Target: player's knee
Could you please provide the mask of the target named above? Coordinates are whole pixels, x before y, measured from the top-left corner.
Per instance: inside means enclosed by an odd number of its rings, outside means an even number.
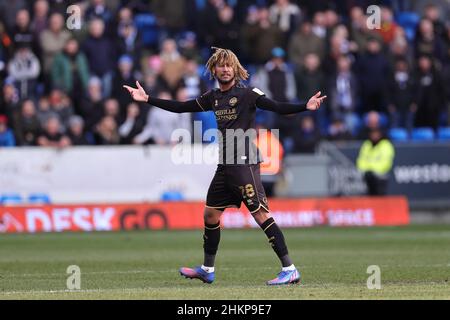
[[[265,221],[271,217],[269,212],[264,209],[265,208],[260,208],[259,210],[254,213],[252,213],[253,218],[254,218],[258,225],[262,225]]]
[[[205,208],[204,213],[204,219],[205,223],[210,224],[217,224],[220,220],[220,218],[222,211],[210,208]]]

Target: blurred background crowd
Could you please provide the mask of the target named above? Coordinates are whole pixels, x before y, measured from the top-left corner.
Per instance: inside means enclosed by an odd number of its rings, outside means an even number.
[[[246,85],[256,86],[274,100],[296,102],[306,100],[320,90],[329,97],[319,112],[290,116],[283,116],[260,110],[257,114],[257,124],[270,128],[278,128],[285,153],[313,152],[321,140],[342,141],[366,139],[370,129],[380,128],[394,140],[427,139],[436,140],[448,134],[450,101],[450,2],[446,0],[425,1],[385,0],[297,0],[150,0],[92,0],[80,1],[44,0],[0,0],[0,146],[51,146],[141,144],[170,144],[172,130],[184,127],[192,132],[194,120],[202,121],[202,131],[216,126],[213,112],[190,114],[173,114],[152,106],[134,104],[122,84],[134,85],[138,79],[149,94],[160,98],[182,100],[192,99],[216,85],[204,72],[204,65],[211,52],[211,45],[233,50],[252,76]],[[370,29],[366,22],[374,19],[366,10],[371,4],[381,7],[381,28]],[[81,29],[73,29],[69,20],[77,15],[78,10],[66,12],[69,5],[76,5],[81,15]]]

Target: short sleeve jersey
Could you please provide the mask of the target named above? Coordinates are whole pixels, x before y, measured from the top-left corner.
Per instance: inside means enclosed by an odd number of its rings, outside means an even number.
[[[202,110],[214,112],[218,128],[219,156],[219,163],[227,165],[233,165],[254,164],[262,161],[254,143],[256,136],[255,119],[256,111],[256,100],[260,97],[265,95],[262,91],[256,88],[251,88],[238,84],[226,91],[220,91],[220,89],[211,90],[198,97],[196,101]]]

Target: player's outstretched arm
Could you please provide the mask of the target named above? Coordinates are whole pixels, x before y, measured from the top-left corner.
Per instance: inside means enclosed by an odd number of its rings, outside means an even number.
[[[264,96],[259,97],[256,102],[258,107],[262,109],[272,111],[281,114],[290,114],[297,113],[309,110],[313,111],[319,109],[321,104],[327,96],[320,96],[321,92],[319,91],[306,102],[300,103],[287,103],[275,101]]]
[[[165,110],[176,113],[191,112],[199,112],[203,111],[195,100],[190,100],[185,102],[181,102],[173,100],[169,100],[154,98],[149,96],[145,91],[138,81],[136,81],[137,88],[134,88],[127,85],[123,85],[124,88],[127,89],[133,99],[138,102],[145,102]]]

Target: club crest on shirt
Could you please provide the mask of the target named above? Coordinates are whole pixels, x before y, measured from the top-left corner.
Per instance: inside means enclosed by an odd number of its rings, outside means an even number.
[[[232,97],[229,101],[229,105],[231,106],[235,106],[238,101],[237,97]]]

